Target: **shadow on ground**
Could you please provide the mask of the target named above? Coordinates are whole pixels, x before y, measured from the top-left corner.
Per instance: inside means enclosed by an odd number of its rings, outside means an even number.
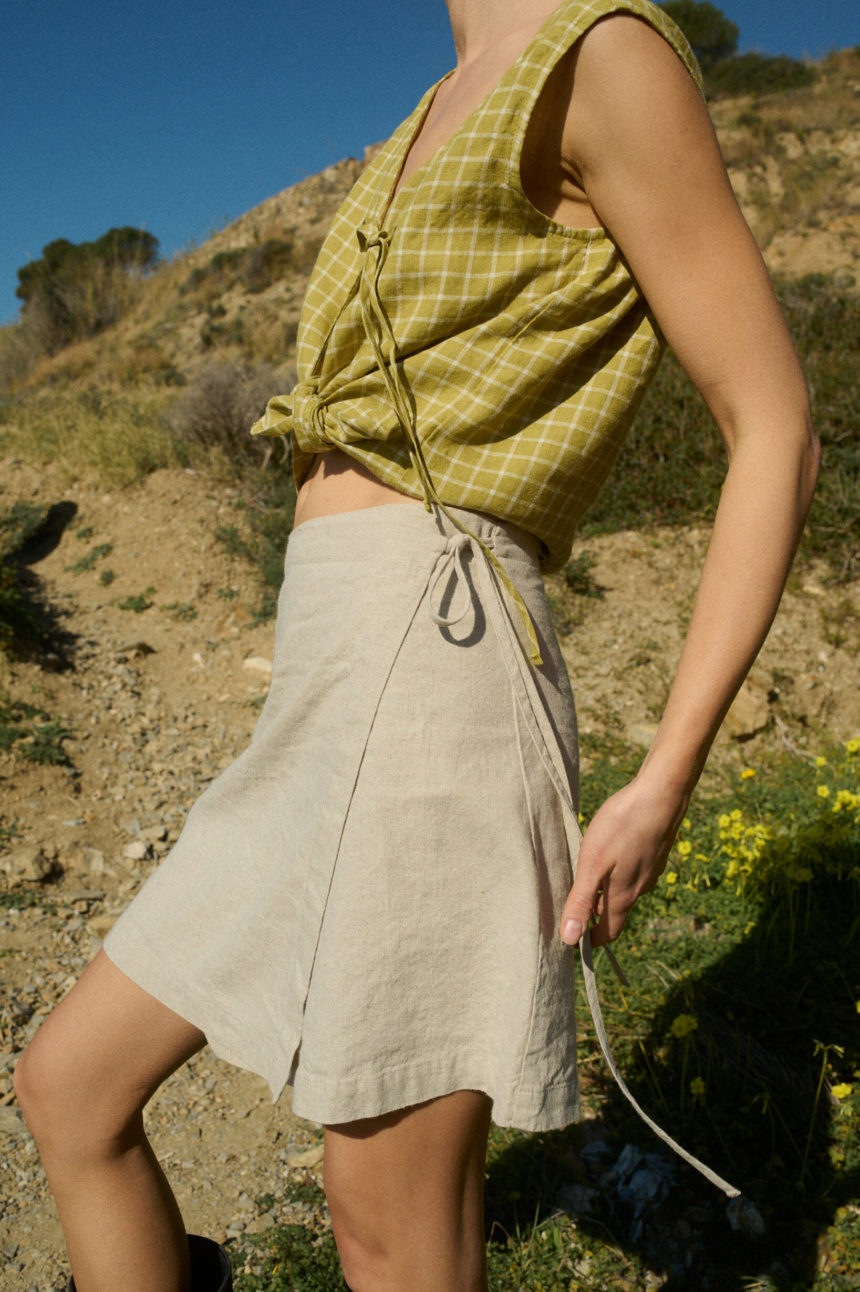
[[[77,504],[71,501],[62,501],[44,509],[25,503],[17,503],[3,513],[0,526],[0,642],[19,657],[35,659],[50,672],[70,668],[75,638],[64,625],[63,611],[47,598],[42,581],[32,568],[54,551],[77,513]]]
[[[637,1257],[642,1268],[669,1275],[672,1285],[726,1292],[762,1287],[799,1292],[812,1286],[822,1266],[832,1272],[819,1286],[837,1289],[860,1286],[860,1260],[844,1269],[823,1239],[839,1210],[856,1199],[860,1174],[856,1151],[839,1149],[834,1131],[841,1112],[829,1086],[850,1078],[860,1062],[856,1004],[860,994],[860,903],[854,858],[855,879],[823,876],[799,887],[794,903],[764,904],[755,925],[738,945],[699,974],[675,977],[646,1034],[627,1046],[626,1078],[637,1099],[673,1137],[737,1186],[756,1209],[736,1216],[741,1232],[730,1227],[725,1196],[672,1155],[635,1116],[618,1090],[606,1084],[600,1118],[551,1135],[511,1135],[488,1169],[486,1209],[488,1237],[498,1241],[551,1215],[561,1205],[576,1214],[579,1232]],[[631,1180],[607,1176],[626,1145],[659,1155],[651,1165],[670,1164],[672,1179],[649,1200],[630,1196]],[[697,1018],[698,1026],[683,1039],[671,1038],[671,1023],[681,1015]],[[697,1099],[689,1090],[698,1077],[705,1089]],[[632,971],[647,972],[647,954]]]

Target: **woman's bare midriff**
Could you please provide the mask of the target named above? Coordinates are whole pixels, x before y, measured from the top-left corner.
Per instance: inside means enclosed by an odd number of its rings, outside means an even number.
[[[341,450],[334,449],[317,455],[311,470],[299,490],[295,514],[294,528],[311,519],[389,504],[406,504],[421,505],[419,501],[411,498],[379,480],[359,462]]]

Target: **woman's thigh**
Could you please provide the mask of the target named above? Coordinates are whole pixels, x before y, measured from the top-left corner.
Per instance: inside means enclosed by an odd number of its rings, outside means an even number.
[[[348,1283],[360,1289],[363,1275],[375,1267],[380,1281],[373,1286],[387,1287],[386,1276],[393,1276],[392,1286],[467,1288],[484,1287],[483,1184],[492,1101],[482,1092],[463,1090],[385,1116],[325,1127],[324,1182],[335,1234]]]
[[[59,1005],[46,1019],[16,1066],[15,1083],[24,1114],[37,1136],[43,1129],[59,1147],[58,1139],[74,1141],[83,1137],[110,1138],[119,1134],[167,1077],[205,1044],[205,1035],[127,978],[101,950]]]

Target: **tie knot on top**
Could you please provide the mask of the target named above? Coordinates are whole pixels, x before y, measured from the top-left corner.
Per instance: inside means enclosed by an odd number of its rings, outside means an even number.
[[[357,228],[356,232],[360,248],[364,252],[377,248],[385,248],[390,241],[390,234],[373,221],[366,221]]]
[[[325,436],[324,404],[318,395],[318,380],[311,380],[297,384],[289,396],[292,405],[293,427],[302,450],[313,452],[328,447]]]

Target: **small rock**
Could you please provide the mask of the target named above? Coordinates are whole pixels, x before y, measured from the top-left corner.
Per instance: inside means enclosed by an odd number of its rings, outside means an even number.
[[[131,835],[138,835],[141,831],[140,821],[136,818],[132,818],[123,823],[123,828],[125,832]]]
[[[657,732],[657,725],[649,723],[637,723],[629,725],[626,732],[628,738],[631,742],[644,747],[650,747]]]
[[[243,669],[262,673],[271,676],[272,670],[272,661],[258,656],[246,658],[243,662]]]
[[[733,1231],[757,1238],[765,1233],[765,1222],[755,1204],[742,1196],[731,1199],[726,1206],[726,1214]]]
[[[318,1145],[302,1152],[286,1156],[285,1160],[287,1165],[292,1168],[298,1169],[305,1168],[312,1168],[322,1163],[324,1155],[324,1145]]]
[[[150,843],[141,837],[124,846],[122,850],[122,855],[125,859],[133,861],[141,861],[147,859],[151,854]]]
[[[107,914],[94,915],[89,921],[88,919],[87,926],[89,931],[95,938],[104,939],[117,920],[118,916]]]
[[[12,851],[4,860],[3,867],[13,881],[26,882],[43,882],[51,877],[55,869],[55,864],[42,846],[31,844],[20,846]]]
[[[29,1134],[21,1112],[16,1108],[8,1106],[0,1108],[0,1134],[6,1134],[18,1136],[23,1136]]]
[[[730,736],[737,740],[748,739],[766,728],[770,719],[770,713],[766,695],[746,680],[731,706],[724,721],[724,728]]]
[[[88,848],[84,850],[90,873],[97,874],[104,874],[106,866],[104,854],[101,850],[94,848]]]
[[[156,824],[146,828],[142,831],[143,837],[153,843],[159,842],[165,840],[167,835],[167,827],[163,824]]]
[[[138,657],[144,657],[156,653],[155,648],[142,640],[135,640],[126,643],[116,649],[117,656],[122,655],[133,658]]]

